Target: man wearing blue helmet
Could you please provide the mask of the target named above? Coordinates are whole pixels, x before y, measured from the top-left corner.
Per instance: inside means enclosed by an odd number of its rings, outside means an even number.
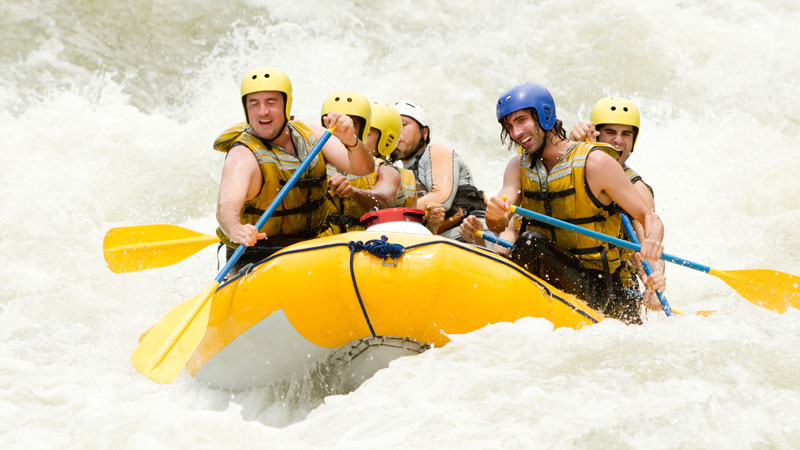
[[[507,230],[512,217],[509,206],[516,205],[614,237],[618,236],[621,224],[617,212],[620,207],[644,226],[641,255],[652,260],[660,259],[662,249],[663,226],[657,215],[645,203],[631,184],[616,159],[618,155],[614,147],[602,143],[572,142],[567,139],[561,121],[557,119],[555,104],[549,91],[537,84],[527,83],[513,88],[501,96],[497,103],[497,118],[502,126],[501,139],[511,147],[517,146],[521,153],[512,157],[505,171],[503,185],[498,195],[489,200],[486,211],[486,222],[489,229],[498,234]],[[641,323],[637,305],[626,297],[619,275],[621,265],[619,249],[586,236],[523,218],[518,223],[519,236],[510,255],[510,259],[559,288],[580,297],[592,307],[608,315],[630,323]]]

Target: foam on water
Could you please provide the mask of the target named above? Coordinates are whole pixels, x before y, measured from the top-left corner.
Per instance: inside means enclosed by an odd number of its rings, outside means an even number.
[[[118,275],[108,272],[102,259],[102,235],[113,226],[171,222],[210,234],[215,227],[214,212],[222,156],[209,149],[216,134],[242,119],[238,79],[253,66],[274,65],[288,71],[295,89],[294,115],[315,123],[323,98],[334,89],[357,89],[373,100],[411,99],[423,103],[431,115],[433,141],[454,146],[472,168],[479,188],[496,193],[510,153],[501,144],[493,107],[499,93],[520,82],[537,81],[551,89],[566,127],[586,118],[595,100],[605,95],[629,96],[642,112],[641,134],[630,163],[654,188],[668,253],[722,269],[769,268],[800,274],[798,223],[800,94],[796,81],[800,70],[800,6],[789,1],[617,2],[383,2],[241,1],[222,6],[209,2],[67,2],[36,0],[10,3],[0,19],[0,65],[6,80],[0,87],[0,195],[3,199],[0,292],[0,442],[2,448],[315,448],[505,448],[509,447],[654,448],[795,448],[800,446],[800,311],[778,315],[748,303],[717,278],[673,266],[668,268],[668,298],[677,308],[719,310],[708,319],[691,315],[669,319],[653,312],[643,327],[629,327],[610,321],[578,331],[558,330],[539,318],[495,325],[458,337],[443,348],[396,361],[349,395],[330,395],[330,380],[310,379],[236,394],[205,387],[184,373],[171,386],[156,385],[135,372],[128,360],[140,334],[177,303],[197,293],[216,273],[213,247],[168,268]]]

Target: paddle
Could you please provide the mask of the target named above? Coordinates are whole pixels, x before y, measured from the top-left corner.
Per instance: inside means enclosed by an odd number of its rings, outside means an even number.
[[[207,285],[202,292],[174,308],[149,330],[131,356],[132,363],[136,370],[155,382],[162,383],[169,383],[177,376],[201,341],[206,331],[213,297],[220,283],[245,251],[246,246],[242,244],[236,250],[214,280]],[[320,151],[329,138],[332,130],[330,129],[325,132],[256,223],[255,227],[260,230],[265,224]]]
[[[112,228],[106,233],[103,243],[104,256],[110,270],[116,273],[123,273],[167,266],[180,262],[211,244],[219,242],[219,237],[203,234],[174,225],[164,224]]]
[[[638,238],[629,219],[626,214],[620,212],[622,220],[622,224],[632,243],[639,245]],[[656,293],[664,311],[667,316],[672,316],[672,310],[665,296],[656,290]],[[642,262],[646,273],[649,277],[652,273],[652,268],[649,262],[644,258]]]
[[[751,269],[731,271],[724,271],[689,261],[682,258],[663,253],[661,258],[666,261],[674,263],[718,277],[751,303],[781,313],[785,312],[789,307],[800,308],[800,277],[770,269]],[[569,230],[634,251],[639,251],[641,246],[575,225],[519,207],[512,205],[510,210],[526,217],[561,228]]]
[[[506,248],[512,248],[514,244],[501,238],[488,231],[482,230],[476,230],[474,234],[478,237]]]
[[[513,243],[498,237],[489,231],[485,230],[476,230],[475,235],[488,241],[502,246],[506,248],[513,248]],[[717,311],[711,310],[701,310],[694,313],[706,317]],[[672,314],[684,315],[683,310],[670,307]],[[638,295],[641,299],[641,294],[634,291],[630,291],[631,294]]]

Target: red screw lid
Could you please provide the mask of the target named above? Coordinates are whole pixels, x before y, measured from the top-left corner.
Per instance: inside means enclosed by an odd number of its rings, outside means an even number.
[[[403,221],[416,222],[424,224],[424,218],[425,214],[423,210],[414,208],[389,208],[368,213],[360,218],[361,223],[367,228],[371,226],[383,223]]]

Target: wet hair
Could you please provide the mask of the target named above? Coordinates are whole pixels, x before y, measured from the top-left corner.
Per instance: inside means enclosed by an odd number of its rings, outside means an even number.
[[[508,130],[508,126],[510,114],[501,118],[500,123],[502,128],[500,135],[501,143],[507,146],[509,150],[513,150],[517,144],[510,137]],[[556,119],[553,128],[548,131],[552,131],[558,139],[556,140],[567,140],[565,129],[564,131],[562,120]],[[541,128],[537,112],[535,108],[525,108],[524,110],[529,111],[537,127]]]
[[[422,141],[424,141],[424,146],[427,146],[430,142],[431,134],[430,127],[426,126],[424,126],[418,122],[417,122]],[[425,130],[427,127],[428,131],[427,135],[426,137]]]
[[[348,116],[353,120],[355,132],[358,140],[362,139],[364,128],[366,126],[366,122],[364,118],[358,116],[352,115]]]

